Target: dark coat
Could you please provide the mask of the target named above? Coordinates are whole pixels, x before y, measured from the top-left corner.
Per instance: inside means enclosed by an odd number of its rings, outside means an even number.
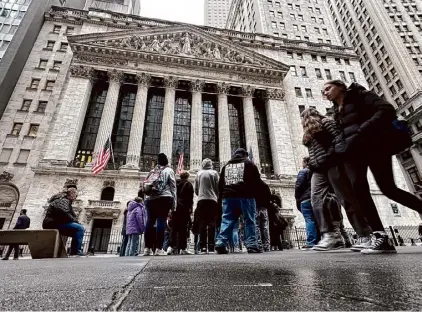
[[[311,184],[312,172],[308,167],[299,171],[297,178],[297,180],[295,186],[295,196],[298,208],[299,210],[300,208],[300,203],[306,200],[310,200],[311,198]]]
[[[347,89],[342,110],[340,111],[338,106],[334,105],[335,119],[341,131],[342,137],[336,144],[335,149],[336,153],[345,155],[348,157],[354,157],[363,153],[379,152],[384,145],[388,145],[387,137],[384,133],[386,129],[392,129],[392,123],[396,118],[395,108],[389,103],[372,92],[367,90],[362,86],[356,83],[354,83]]]
[[[58,225],[74,222],[79,223],[71,205],[72,204],[71,200],[64,195],[60,194],[52,197],[49,201],[49,205],[46,212],[46,215],[43,221],[43,229],[56,229]]]
[[[259,185],[259,191],[255,199],[256,201],[256,208],[258,209],[263,208],[267,208],[267,209],[272,207],[271,202],[272,196],[271,191],[269,187],[262,179]]]
[[[194,190],[193,186],[189,181],[180,179],[176,181],[177,195],[177,206],[176,210],[178,215],[182,214],[186,216],[191,214],[193,209]]]
[[[19,216],[15,226],[14,229],[26,229],[30,227],[30,218],[24,214]]]
[[[313,138],[309,142],[305,142],[305,145],[308,149],[309,156],[310,158],[309,163],[309,167],[312,171],[317,172],[323,173],[332,167],[337,165],[339,161],[335,154],[335,150],[334,149],[336,140],[340,137],[340,131],[337,126],[335,121],[328,118],[322,119],[322,124],[323,130],[315,134]]]

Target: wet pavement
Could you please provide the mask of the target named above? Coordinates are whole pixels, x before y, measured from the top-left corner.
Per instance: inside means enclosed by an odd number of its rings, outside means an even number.
[[[422,310],[422,270],[420,265],[422,257],[422,247],[400,247],[398,255],[363,255],[346,251],[340,251],[320,253],[308,251],[291,251],[251,254],[119,258],[115,257],[96,257],[49,260],[0,261],[0,310],[314,310]]]

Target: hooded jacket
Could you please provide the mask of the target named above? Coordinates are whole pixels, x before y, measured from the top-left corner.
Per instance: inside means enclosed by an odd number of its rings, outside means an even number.
[[[156,169],[162,170],[162,178],[164,186],[163,190],[162,191],[159,195],[147,197],[147,200],[151,200],[163,197],[169,197],[173,198],[173,209],[177,208],[176,207],[177,200],[176,179],[174,171],[167,165],[163,166],[157,164]]]
[[[145,228],[146,211],[143,203],[139,203],[133,200],[129,203],[128,208],[127,218],[126,225],[126,235],[128,235],[141,234],[145,232]]]
[[[261,180],[259,170],[247,157],[247,152],[243,149],[237,149],[232,158],[222,169],[219,184],[219,203],[225,198],[255,198]]]
[[[61,193],[51,197],[48,201],[49,205],[46,212],[46,215],[43,221],[43,229],[55,229],[59,225],[74,222],[79,223],[71,205],[72,204],[71,200],[67,198],[65,194]]]
[[[212,160],[208,159],[204,159],[202,163],[202,169],[197,174],[195,181],[195,193],[198,197],[198,201],[205,200],[212,200],[218,202],[219,175],[217,171],[213,170]]]
[[[272,196],[271,191],[269,187],[264,181],[260,180],[259,188],[259,192],[257,192],[256,201],[256,205],[257,209],[268,208],[266,209],[271,208],[271,202]]]
[[[193,209],[193,205],[194,191],[192,184],[187,180],[180,179],[176,181],[177,187],[177,206],[176,210],[179,215],[182,214],[186,216],[186,215],[190,215]]]
[[[336,152],[342,154],[346,153],[351,157],[363,151],[366,152],[376,151],[382,148],[383,145],[389,143],[379,139],[386,137],[383,133],[386,129],[392,129],[392,123],[396,118],[395,108],[389,103],[372,92],[367,90],[362,86],[356,83],[352,83],[346,91],[343,107],[340,112],[338,105],[334,105],[335,119],[342,133],[342,140],[338,140],[335,148]]]
[[[297,207],[300,211],[300,205],[303,201],[310,200],[311,198],[311,185],[312,171],[307,167],[299,171],[297,179],[295,186],[295,196],[297,204]]]

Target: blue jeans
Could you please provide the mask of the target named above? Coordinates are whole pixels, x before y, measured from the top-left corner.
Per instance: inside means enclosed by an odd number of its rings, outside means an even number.
[[[83,226],[81,224],[74,222],[69,222],[71,223],[62,224],[57,226],[57,228],[62,235],[64,235],[72,237],[71,249],[70,254],[72,255],[76,255],[81,252],[82,252],[82,243],[84,235],[85,230]]]
[[[307,239],[306,240],[306,246],[312,247],[313,246],[317,244],[317,236],[318,236],[316,223],[312,207],[311,202],[312,201],[308,200],[307,201],[303,201],[300,206],[301,207],[301,211],[305,220],[306,230]]]
[[[223,200],[223,212],[220,232],[217,238],[216,246],[220,247],[227,246],[229,241],[233,234],[234,226],[238,223],[239,217],[239,213],[243,214],[245,233],[245,244],[248,249],[252,248],[257,249],[258,247],[255,228],[256,206],[255,199],[243,198],[227,198]]]
[[[128,235],[128,244],[127,244],[125,256],[134,256],[138,254],[139,254],[139,243],[140,235],[138,234],[130,234],[132,235]]]
[[[128,235],[122,235],[122,244],[121,244],[119,256],[125,256],[126,252],[126,250],[128,242]]]
[[[232,235],[229,241],[230,248],[237,249],[239,248],[239,221],[238,219],[234,225]]]

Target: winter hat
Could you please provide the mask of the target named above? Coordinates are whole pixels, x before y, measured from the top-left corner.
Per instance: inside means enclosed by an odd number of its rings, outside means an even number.
[[[162,166],[167,166],[169,162],[167,157],[164,153],[160,153],[158,156],[158,164]]]
[[[211,169],[213,168],[213,164],[211,159],[207,158],[203,160],[202,164],[202,168],[205,169]]]
[[[239,148],[234,152],[233,156],[242,157],[246,157],[248,156],[248,152],[243,148]]]

